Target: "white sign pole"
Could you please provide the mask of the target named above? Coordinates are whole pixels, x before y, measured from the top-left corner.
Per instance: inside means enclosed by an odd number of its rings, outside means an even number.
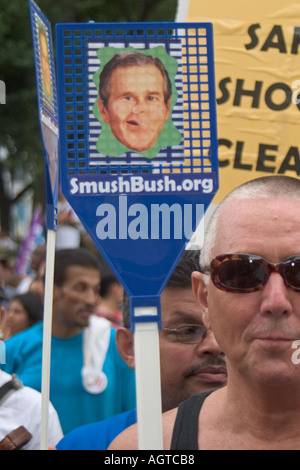
[[[158,326],[158,322],[135,322],[134,343],[135,361],[137,400],[138,443],[139,450],[163,450],[162,427],[161,383],[160,376],[160,364]],[[149,315],[149,307],[134,308],[135,316],[137,310],[144,311],[144,315]],[[153,310],[158,310],[154,306]]]
[[[47,243],[46,260],[45,281],[44,304],[43,331],[43,346],[42,369],[42,382],[41,415],[41,450],[48,450],[48,431],[49,409],[50,379],[51,346],[52,326],[53,289],[54,267],[55,252],[56,230],[47,230]]]

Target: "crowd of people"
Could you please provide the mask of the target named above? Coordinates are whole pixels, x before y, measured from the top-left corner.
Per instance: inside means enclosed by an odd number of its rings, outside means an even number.
[[[106,449],[117,434],[136,421],[136,405],[134,344],[133,333],[130,328],[129,297],[115,275],[101,257],[85,247],[56,249],[54,268],[50,383],[50,410],[51,414],[49,444],[60,450],[83,449],[87,450]],[[170,410],[192,394],[222,386],[226,381],[226,366],[223,354],[216,342],[212,333],[204,327],[192,290],[191,277],[193,271],[199,269],[199,251],[189,251],[184,252],[161,296],[163,329],[160,333],[161,379],[162,387],[162,411]],[[36,400],[40,398],[42,378],[43,326],[42,288],[45,272],[45,247],[38,247],[32,259],[35,273],[31,284],[27,282],[28,292],[7,297],[8,289],[1,288],[1,300],[7,302],[7,308],[2,307],[0,325],[5,348],[5,360],[1,367],[0,374],[5,384],[15,376],[22,385],[20,390],[8,397],[0,408],[7,413],[13,399],[22,399],[21,390],[32,391]],[[40,448],[40,427],[36,426],[40,411],[40,405],[32,416],[33,423],[28,422],[19,412],[2,431],[0,426],[0,439],[11,428],[17,428],[16,421],[35,437],[23,445],[24,449]]]
[[[300,380],[299,365],[292,360],[294,344],[300,337],[299,293],[300,289],[300,245],[298,251],[300,224],[300,179],[284,176],[269,176],[252,180],[237,187],[219,204],[210,219],[201,250],[185,250],[161,295],[162,325],[159,335],[163,438],[165,450],[246,449],[298,449]],[[97,253],[87,247],[57,249],[55,254],[51,351],[49,420],[49,447],[59,450],[138,450],[136,406],[134,335],[130,328],[128,295]],[[45,265],[42,258],[42,268],[31,284],[39,289],[33,292],[28,282],[28,292],[16,295],[4,284],[0,289],[1,314],[0,373],[0,448],[38,449],[40,445],[40,408],[43,340],[43,279]]]

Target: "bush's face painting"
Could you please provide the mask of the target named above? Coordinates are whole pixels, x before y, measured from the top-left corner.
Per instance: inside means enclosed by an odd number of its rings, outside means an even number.
[[[110,93],[108,102],[106,107],[99,98],[98,104],[101,115],[105,123],[109,124],[112,132],[118,141],[127,147],[135,151],[141,152],[149,149],[155,144],[158,137],[170,115],[170,107],[171,97],[166,104],[164,94],[164,82],[163,77],[160,71],[155,65],[150,64],[145,66],[137,66],[117,67],[113,72],[110,81]]]

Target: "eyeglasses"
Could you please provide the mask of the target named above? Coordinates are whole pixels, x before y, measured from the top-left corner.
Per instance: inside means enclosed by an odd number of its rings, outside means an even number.
[[[192,344],[201,343],[204,339],[207,333],[207,330],[204,325],[192,324],[187,324],[174,329],[166,328],[162,328],[162,330],[170,334],[174,334],[176,336],[176,340],[181,343],[188,344]]]
[[[284,279],[285,285],[296,291],[300,291],[300,255],[295,255],[290,257],[279,263],[270,263],[263,258],[257,255],[247,254],[227,254],[218,256],[212,260],[209,271],[211,276],[211,280],[217,288],[228,292],[247,293],[257,291],[263,288],[267,282],[272,272],[279,273]]]

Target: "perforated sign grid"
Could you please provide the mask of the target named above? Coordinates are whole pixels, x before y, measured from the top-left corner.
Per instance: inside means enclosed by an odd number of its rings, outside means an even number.
[[[83,24],[56,24],[57,74],[60,140],[61,187],[64,195],[95,243],[132,297],[145,298],[159,295],[218,188],[218,168],[215,89],[212,25],[208,23],[132,23],[104,24],[90,22]]]
[[[61,136],[66,157],[62,160],[63,173],[71,177],[76,175],[157,174],[195,173],[208,173],[217,171],[216,129],[212,34],[211,24],[181,24],[157,23],[133,24],[102,24],[91,23],[82,25],[78,24],[57,25],[57,48],[60,52],[59,63],[59,79],[61,90],[60,115],[65,125],[65,135]],[[97,86],[94,82],[96,73],[101,64],[96,51],[102,48],[121,50],[131,48],[142,51],[156,48],[160,46],[164,47],[169,55],[176,58],[178,66],[174,81],[177,94],[177,100],[172,110],[172,119],[182,138],[180,142],[160,150],[153,160],[129,149],[116,156],[106,155],[97,150],[95,143],[102,129],[101,122],[94,116],[93,109],[98,96]]]

